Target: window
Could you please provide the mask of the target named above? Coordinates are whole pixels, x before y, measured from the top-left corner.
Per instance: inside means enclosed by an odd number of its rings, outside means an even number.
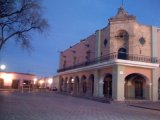
[[[145,40],[142,36],[139,40],[140,44],[143,45],[145,44]]]
[[[86,60],[89,61],[90,59],[90,52],[91,54],[90,50],[86,52]]]
[[[124,48],[120,48],[118,51],[118,59],[125,59],[123,60],[127,59],[127,50]]]
[[[121,30],[117,33],[119,34],[115,37],[119,39],[125,40],[125,41],[129,39],[129,35],[125,30]]]
[[[63,68],[67,67],[66,66],[66,60],[64,60],[63,64]]]
[[[75,55],[73,58],[73,65],[75,65],[77,60],[77,57]]]
[[[105,46],[106,48],[108,41],[106,38],[103,43],[104,44],[104,48]]]

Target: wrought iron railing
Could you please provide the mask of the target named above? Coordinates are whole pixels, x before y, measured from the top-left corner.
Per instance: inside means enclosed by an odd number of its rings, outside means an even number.
[[[136,61],[150,63],[158,63],[159,61],[157,57],[152,57],[140,55],[131,54],[121,53],[111,53],[109,54],[108,54],[104,56],[99,57],[92,60],[89,60],[75,65],[68,67],[57,70],[57,72],[62,72],[64,71],[73,69],[87,66],[99,63],[110,61],[118,59],[125,60]]]

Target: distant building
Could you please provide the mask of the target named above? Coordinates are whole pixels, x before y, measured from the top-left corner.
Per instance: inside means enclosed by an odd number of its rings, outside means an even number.
[[[54,76],[52,77],[43,77],[39,79],[38,80],[36,84],[38,85],[38,88],[50,89],[51,90],[56,88],[57,89],[58,89],[59,83],[59,77],[58,76]]]
[[[75,45],[61,52],[60,57],[60,64],[58,72],[60,82],[59,85],[59,89],[61,92],[65,92],[79,96],[90,96],[103,97],[110,98],[117,101],[122,101],[130,99],[142,99],[156,101],[160,98],[160,70],[159,66],[160,52],[160,28],[152,26],[143,25],[138,23],[135,16],[129,14],[125,11],[123,7],[120,7],[117,12],[116,16],[112,17],[108,20],[108,25],[102,29],[98,30],[93,34],[81,41]]]
[[[7,88],[19,89],[20,88],[23,86],[25,86],[33,84],[33,82],[36,77],[34,74],[21,73],[13,72],[0,72],[0,89]]]

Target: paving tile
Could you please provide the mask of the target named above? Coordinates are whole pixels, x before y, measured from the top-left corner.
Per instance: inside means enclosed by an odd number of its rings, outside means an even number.
[[[112,104],[102,103],[94,101],[83,99],[78,98],[70,96],[63,95],[57,94],[53,92],[36,92],[30,93],[26,92],[22,93],[18,92],[5,92],[1,91],[0,94],[0,120],[159,120],[160,118],[160,111],[158,111],[147,109],[138,108],[129,106],[126,104]]]

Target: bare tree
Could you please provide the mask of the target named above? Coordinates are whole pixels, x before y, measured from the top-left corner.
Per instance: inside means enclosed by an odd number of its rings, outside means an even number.
[[[30,34],[31,34],[31,31],[43,32],[48,28],[48,24],[46,20],[42,17],[42,8],[40,2],[37,0],[0,0],[0,51],[1,51],[7,41],[12,40],[14,40],[20,44],[22,48],[28,49],[31,48],[31,42],[32,38]]]

